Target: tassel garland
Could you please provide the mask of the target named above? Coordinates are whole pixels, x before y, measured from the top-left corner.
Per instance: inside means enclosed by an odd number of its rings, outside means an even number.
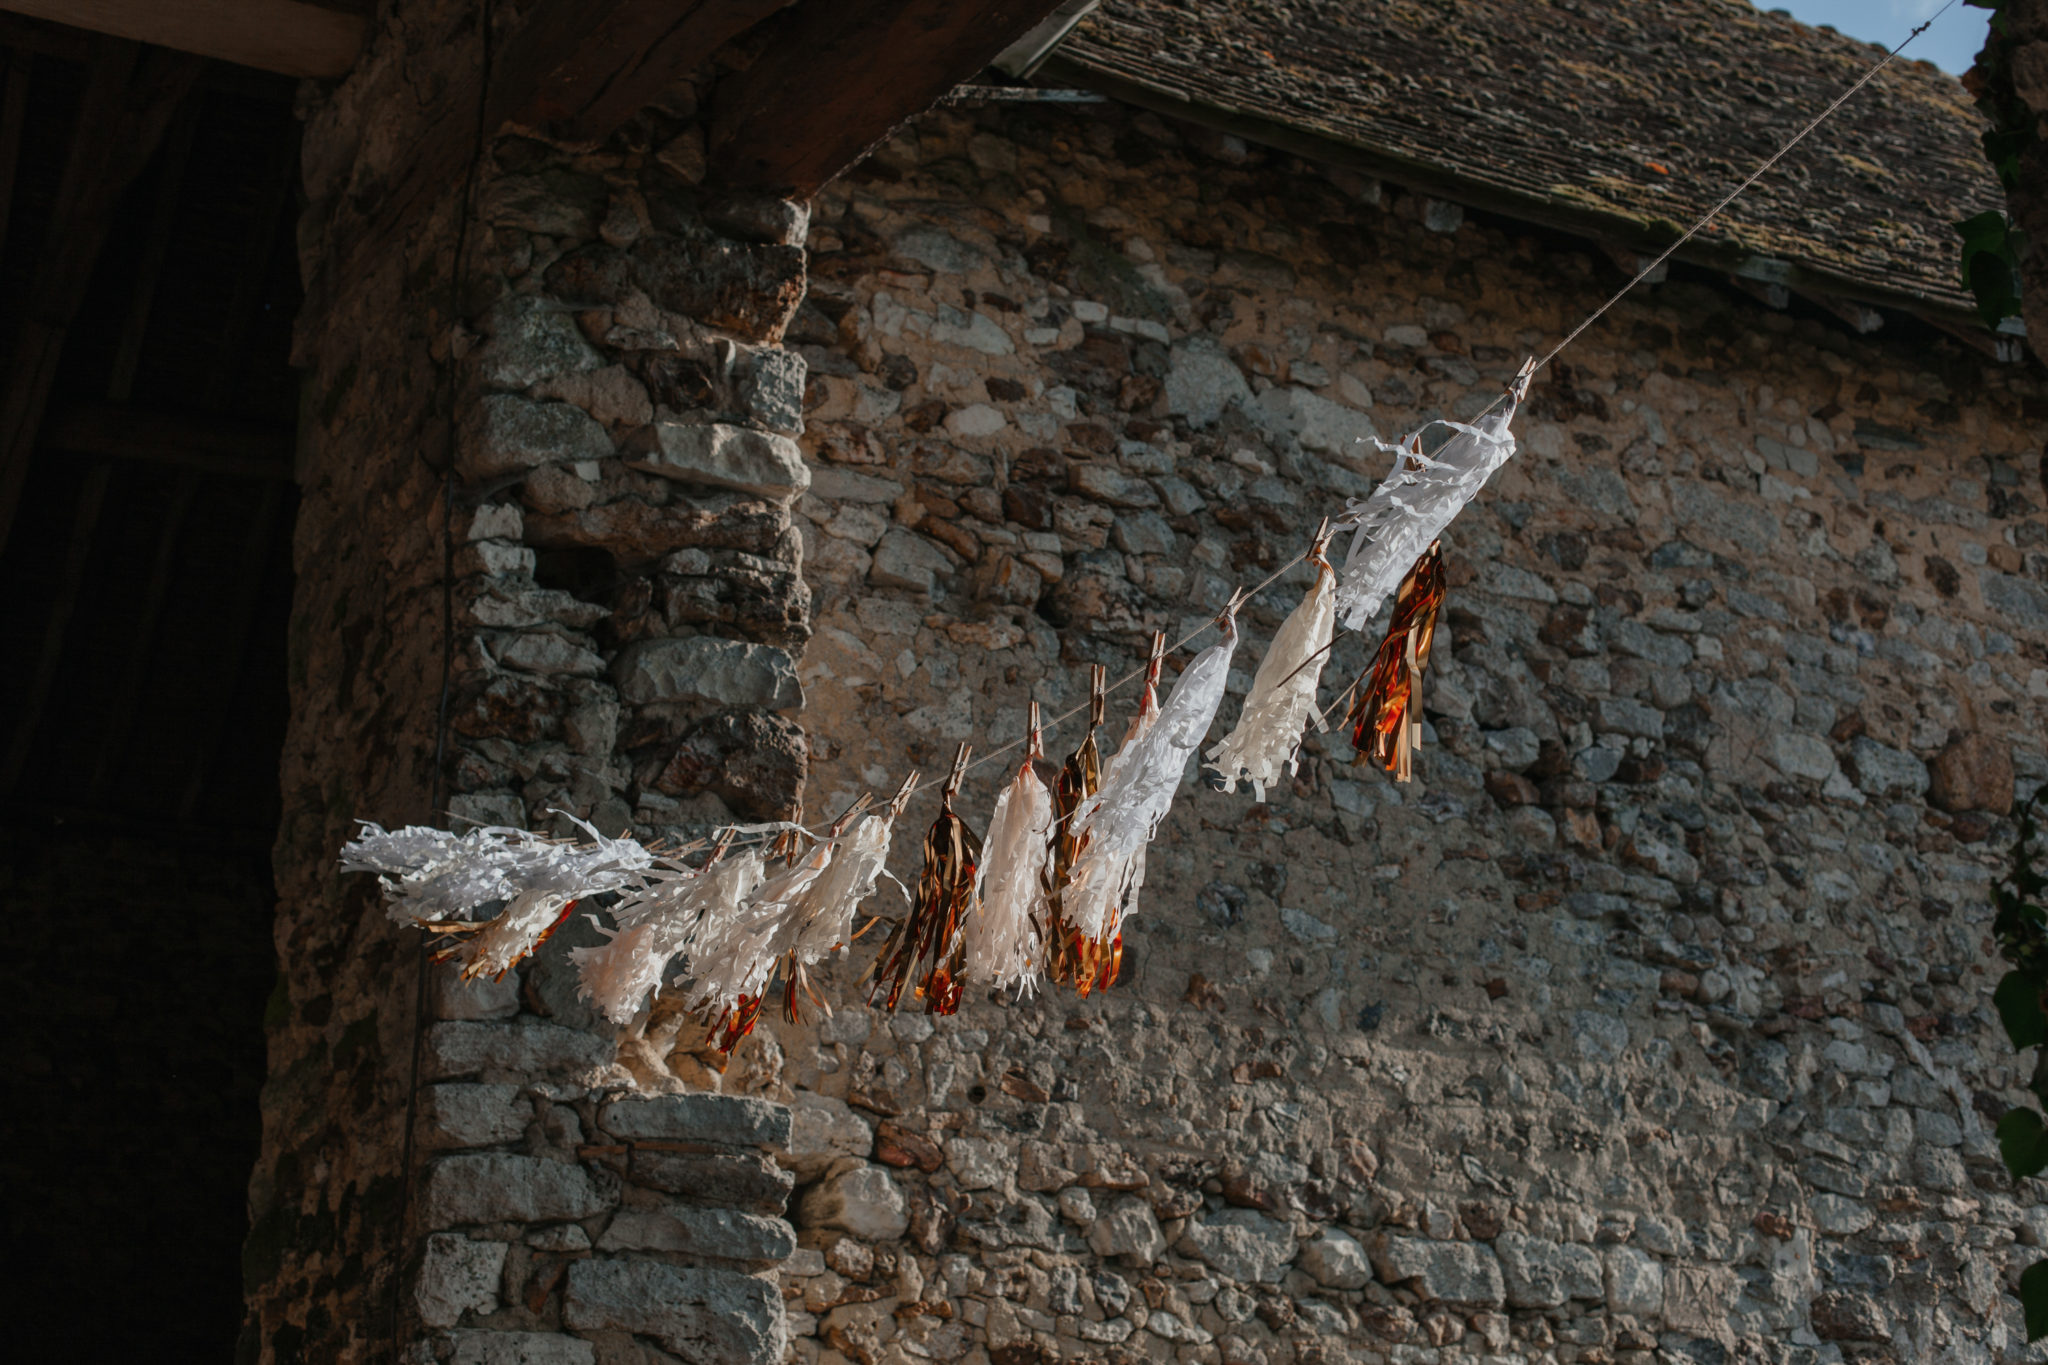
[[[435,961],[459,961],[464,979],[507,972],[541,946],[583,899],[616,894],[605,944],[572,950],[581,995],[614,1024],[629,1025],[679,957],[685,1009],[710,1026],[713,1045],[728,1052],[754,1028],[768,994],[780,982],[784,1018],[799,1023],[801,996],[830,1013],[811,980],[816,966],[860,937],[853,921],[886,872],[894,827],[918,785],[912,772],[884,812],[867,813],[864,795],[819,838],[794,821],[727,827],[701,869],[680,860],[697,847],[649,849],[628,836],[611,841],[571,815],[589,841],[560,840],[513,828],[481,827],[460,835],[415,825],[389,831],[369,821],[341,850],[341,870],[377,874],[390,916],[442,939]],[[1224,638],[1189,662],[1162,706],[1157,693],[1167,641],[1155,634],[1136,707],[1119,750],[1105,765],[1098,746],[1107,690],[1105,669],[1092,668],[1087,733],[1062,767],[1045,761],[1038,704],[1032,702],[1023,762],[994,802],[986,847],[954,810],[970,755],[962,744],[923,845],[923,868],[909,906],[870,967],[869,1003],[897,1009],[907,989],[931,1014],[955,1013],[969,980],[1029,994],[1041,976],[1084,995],[1112,986],[1120,975],[1123,925],[1138,909],[1149,845],[1217,714],[1238,640],[1236,593],[1216,620]],[[1421,688],[1446,587],[1439,534],[1516,448],[1509,426],[1530,385],[1533,360],[1510,383],[1503,409],[1461,425],[1434,454],[1423,454],[1420,430],[1391,447],[1397,466],[1371,496],[1347,509],[1354,536],[1341,573],[1327,559],[1328,520],[1305,556],[1316,577],[1266,649],[1234,728],[1206,754],[1228,791],[1247,781],[1260,801],[1296,765],[1306,723],[1324,723],[1315,696],[1338,622],[1358,629],[1393,595],[1391,622],[1345,713],[1359,764],[1374,763],[1406,783],[1421,732]],[[751,849],[726,857],[733,840],[774,837],[769,863]]]
[[[1316,576],[1312,587],[1276,633],[1259,666],[1235,728],[1207,754],[1223,781],[1225,791],[1235,791],[1239,779],[1250,781],[1257,801],[1265,801],[1267,787],[1278,783],[1283,769],[1294,773],[1297,753],[1309,718],[1315,712],[1317,688],[1335,629],[1335,575],[1324,554],[1330,532],[1327,519],[1319,530],[1308,557]]]
[[[1355,764],[1375,763],[1404,783],[1412,780],[1412,754],[1420,738],[1421,680],[1432,650],[1436,621],[1446,590],[1440,543],[1432,542],[1399,586],[1393,618],[1368,674],[1369,682],[1358,695],[1347,717],[1356,751]]]
[[[976,907],[963,930],[964,966],[968,978],[1028,994],[1039,975],[1043,949],[1040,936],[1045,911],[1047,874],[1052,855],[1054,799],[1042,750],[1038,702],[1031,702],[1026,755],[1015,779],[998,796],[990,822],[973,894]]]
[[[970,747],[962,743],[942,796],[942,810],[925,837],[923,869],[909,913],[897,924],[878,957],[870,1001],[887,985],[884,1007],[895,1010],[907,985],[924,1000],[927,1013],[952,1014],[957,1010],[964,988],[962,927],[972,912],[977,870],[982,856],[981,842],[952,809],[966,769]]]

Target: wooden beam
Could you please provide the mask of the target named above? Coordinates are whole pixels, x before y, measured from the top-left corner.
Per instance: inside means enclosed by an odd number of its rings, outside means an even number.
[[[45,425],[42,448],[78,454],[128,459],[262,481],[289,482],[293,477],[294,430],[288,425],[132,409],[109,404],[82,404],[53,411]]]
[[[497,62],[485,122],[493,129],[516,123],[562,141],[601,142],[725,43],[795,0],[614,0],[557,0],[535,7]]]
[[[1,9],[88,30],[294,77],[335,79],[349,71],[362,45],[365,25],[362,15],[292,0],[0,0]]]
[[[106,396],[112,404],[126,404],[130,399],[163,270],[175,229],[176,211],[197,130],[199,100],[188,100],[181,105],[167,134],[157,173],[153,205],[126,317],[117,342]]]
[[[804,199],[857,162],[905,120],[926,109],[954,86],[976,74],[1003,50],[1058,8],[1059,0],[806,0],[779,22],[759,61],[728,79],[718,93],[709,141],[711,176],[726,186]]]
[[[174,112],[203,65],[189,54],[152,50],[124,40],[96,38],[84,96],[25,308],[4,373],[0,395],[0,550],[5,547],[69,327],[82,302],[119,199],[158,145]]]

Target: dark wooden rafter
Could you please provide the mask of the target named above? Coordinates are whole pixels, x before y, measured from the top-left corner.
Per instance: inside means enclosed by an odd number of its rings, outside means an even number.
[[[199,58],[102,37],[94,42],[86,89],[31,288],[4,374],[5,391],[0,391],[0,549],[6,544],[66,338],[84,295],[121,195],[153,153],[202,64]]]
[[[46,419],[41,447],[65,453],[124,459],[195,470],[205,473],[276,482],[291,480],[295,432],[289,424],[136,409],[108,404],[84,404],[58,408]]]
[[[1058,0],[808,0],[779,20],[760,60],[728,79],[718,92],[710,139],[710,174],[723,185],[805,199],[860,159],[894,129],[976,72],[1058,7]]]
[[[158,289],[173,236],[177,206],[198,125],[198,101],[184,101],[165,137],[151,213],[126,317],[118,338],[106,396],[114,403],[125,403],[130,399]]]
[[[438,89],[431,129],[360,220],[329,236],[347,243],[344,256],[323,263],[318,288],[337,288],[356,262],[371,260],[458,182],[483,132],[486,141],[507,125],[524,126],[557,138],[592,143],[603,140],[733,39],[767,22],[766,54],[746,70],[727,76],[731,99],[721,92],[711,139],[720,152],[716,167],[729,187],[806,196],[856,161],[901,121],[923,110],[1059,7],[1057,0],[599,0],[536,0],[491,61],[488,96],[481,93],[482,69]]]
[[[295,0],[0,0],[1,9],[74,27],[296,77],[335,78],[347,73],[361,46],[365,25],[362,14]]]
[[[539,6],[499,58],[486,118],[488,126],[522,125],[566,141],[597,142],[608,136],[721,46],[794,0],[601,0]]]
[[[596,143],[607,137],[668,86],[705,61],[722,44],[792,0],[555,0],[536,0],[489,61],[435,87],[428,133],[415,144],[408,159],[389,173],[374,200],[344,211],[363,215],[329,233],[329,240],[346,243],[339,256],[323,262],[312,284],[316,293],[355,275],[356,265],[385,254],[408,226],[422,220],[463,175],[478,146],[508,125],[526,126],[550,136]],[[319,312],[318,298],[308,300],[310,312]]]

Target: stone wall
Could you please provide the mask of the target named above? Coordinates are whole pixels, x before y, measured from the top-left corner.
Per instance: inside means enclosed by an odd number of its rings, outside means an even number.
[[[422,3],[405,12],[308,127],[309,398],[278,941],[283,966],[251,1237],[252,1359],[665,1360],[804,1359],[1313,1361],[1987,1359],[2021,1354],[2005,1281],[2045,1232],[2033,1191],[2007,1186],[1985,1130],[2016,1078],[1988,1010],[1984,901],[2014,791],[2047,777],[2048,523],[2040,518],[2039,381],[1921,336],[1861,338],[1684,277],[1629,302],[1543,378],[1522,421],[1526,449],[1448,539],[1453,595],[1430,684],[1431,737],[1406,788],[1347,767],[1341,735],[1311,738],[1298,779],[1263,805],[1189,786],[1155,846],[1122,984],[1105,996],[972,1003],[948,1021],[847,1009],[804,1028],[769,1021],[726,1065],[666,1000],[620,1034],[577,1000],[566,950],[597,933],[580,914],[507,982],[466,988],[424,974],[368,882],[331,871],[352,818],[457,818],[548,825],[557,810],[653,838],[844,801],[1021,729],[1027,700],[1072,705],[1091,661],[1130,668],[1155,626],[1180,633],[1280,562],[1383,469],[1356,440],[1474,411],[1613,285],[1604,256],[1122,110],[927,116],[810,208],[725,197],[701,183],[710,68],[597,150],[497,138],[473,179],[339,290],[319,277],[437,77],[478,57],[466,10]],[[1304,577],[1252,607],[1237,693]],[[445,771],[435,771],[444,581],[453,625]],[[979,822],[1005,773],[973,775],[961,808]],[[895,842],[909,877],[929,792]],[[1347,638],[1328,676],[1356,674],[1371,642]],[[789,1249],[777,1323],[767,1271]]]
[[[1446,539],[1452,587],[1413,785],[1350,767],[1343,735],[1310,737],[1296,781],[1265,804],[1188,785],[1153,847],[1123,983],[1106,995],[971,1003],[951,1020],[850,1011],[743,1045],[747,1083],[794,1105],[799,1250],[784,1270],[796,1359],[808,1361],[1639,1361],[2028,1359],[2007,1283],[2048,1238],[2048,1205],[2004,1177],[1987,1130],[2019,1079],[1989,1006],[1988,900],[2015,795],[2047,777],[2048,605],[2037,372],[1996,367],[1902,318],[1868,339],[1682,272],[1626,302],[1542,377],[1518,425],[1526,447]],[[1134,668],[1153,627],[1181,633],[1295,551],[1385,467],[1357,439],[1474,412],[1618,282],[1594,250],[1116,108],[927,115],[813,205],[810,295],[788,334],[810,365],[801,528],[817,631],[801,663],[817,810],[1020,733],[1028,698],[1060,710],[1082,699],[1087,663]],[[1252,607],[1235,697],[1305,576]],[[1007,764],[974,773],[960,809],[981,823]],[[1377,642],[1347,637],[1327,670],[1332,698]],[[906,879],[934,802],[921,798],[895,843]]]
[[[807,761],[794,659],[810,631],[791,503],[809,482],[798,447],[804,362],[777,344],[804,291],[803,208],[706,190],[697,109],[718,68],[679,85],[602,147],[569,149],[508,133],[393,237],[374,237],[398,150],[472,110],[454,92],[485,63],[476,7],[425,0],[391,8],[356,73],[309,109],[302,257],[311,300],[296,345],[308,378],[283,825],[277,848],[282,986],[272,1012],[264,1152],[253,1180],[247,1359],[623,1363],[670,1358],[773,1362],[783,1355],[782,1319],[766,1269],[794,1245],[780,1214],[789,1181],[758,1152],[787,1138],[787,1113],[759,1098],[655,1099],[711,1072],[674,1016],[644,1021],[622,1045],[578,1000],[568,949],[598,940],[587,915],[564,923],[539,958],[503,982],[466,985],[423,965],[421,935],[387,921],[372,879],[340,877],[335,854],[356,821],[509,824],[574,831],[567,817],[679,840],[729,818],[791,815],[800,805]]]

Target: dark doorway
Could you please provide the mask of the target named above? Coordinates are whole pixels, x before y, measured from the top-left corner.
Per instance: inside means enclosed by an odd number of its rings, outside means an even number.
[[[293,82],[216,64],[169,68],[158,52],[10,17],[0,31],[0,388],[13,415],[41,387],[28,436],[0,446],[19,478],[0,565],[0,897],[10,931],[2,962],[0,1169],[10,1243],[33,1249],[14,1276],[34,1354],[64,1359],[231,1360],[240,1323],[247,1179],[258,1148],[264,1009],[274,978],[271,862],[285,717],[296,382],[287,358],[298,293],[293,227],[298,206]],[[106,82],[171,79],[159,125],[108,128]],[[119,166],[123,136],[153,138],[93,220],[79,167]],[[55,329],[54,364],[31,365],[27,341]],[[67,298],[50,283],[66,267],[80,273]]]

